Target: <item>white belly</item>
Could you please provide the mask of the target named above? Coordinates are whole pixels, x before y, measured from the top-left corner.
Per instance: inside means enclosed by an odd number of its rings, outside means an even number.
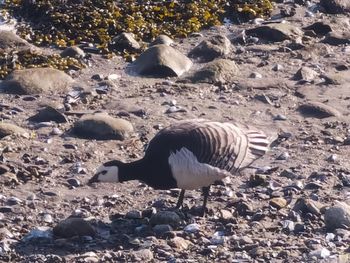
[[[230,173],[224,170],[214,167],[210,165],[198,162],[197,158],[191,151],[186,148],[181,148],[180,150],[175,152],[170,155],[168,160],[173,176],[177,183],[178,188],[190,190],[208,186],[215,182],[215,181],[220,180],[227,176],[231,175]]]

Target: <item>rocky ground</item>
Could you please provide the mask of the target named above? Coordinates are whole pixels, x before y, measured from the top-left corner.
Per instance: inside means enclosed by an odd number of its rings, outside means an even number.
[[[277,5],[271,18],[265,21],[258,19],[246,24],[214,27],[167,46],[168,39],[161,38],[162,45],[151,48],[131,65],[118,56],[108,60],[82,49],[67,50],[68,55],[82,59],[88,66],[81,70],[64,73],[50,69],[32,69],[12,73],[1,83],[0,110],[1,123],[0,196],[0,255],[2,262],[311,262],[350,262],[350,209],[348,205],[350,180],[350,126],[349,119],[350,97],[350,8],[346,1],[294,1]],[[207,216],[199,218],[197,207],[202,204],[201,191],[187,191],[184,210],[173,211],[179,190],[157,191],[140,182],[131,182],[120,184],[99,184],[92,187],[85,185],[98,165],[110,159],[129,161],[141,157],[147,143],[159,129],[175,121],[190,118],[204,118],[223,121],[238,121],[259,127],[274,139],[270,152],[256,163],[258,170],[247,170],[212,187]],[[11,34],[0,31],[0,48],[4,50],[16,48],[35,48]],[[129,49],[138,44],[127,36],[123,41]],[[41,49],[42,52],[61,53],[58,49]],[[144,74],[157,74],[161,76],[147,78]]]

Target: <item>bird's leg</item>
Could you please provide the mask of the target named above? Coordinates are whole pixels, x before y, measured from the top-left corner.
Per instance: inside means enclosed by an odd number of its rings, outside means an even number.
[[[183,201],[185,192],[186,191],[182,189],[180,193],[176,207],[176,209],[178,209],[183,205]]]
[[[207,202],[210,190],[210,186],[206,186],[208,187],[203,187],[202,189],[204,198],[203,203],[201,215],[204,216],[205,214]]]

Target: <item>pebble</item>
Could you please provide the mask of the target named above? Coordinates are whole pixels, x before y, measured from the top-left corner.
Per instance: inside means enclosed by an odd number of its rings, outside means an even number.
[[[334,163],[336,160],[337,162],[337,158],[338,159],[336,154],[334,154],[330,155],[327,159],[327,161]]]
[[[283,66],[279,64],[277,64],[273,66],[272,70],[275,71],[279,71],[283,70]]]
[[[281,114],[277,114],[274,118],[274,120],[278,120],[283,121],[287,120],[287,117],[286,116]]]
[[[9,213],[13,212],[13,208],[10,206],[1,206],[0,209],[0,213]]]
[[[52,223],[53,222],[53,218],[52,218],[51,214],[47,214],[47,213],[43,215],[43,221],[47,223]]]
[[[276,208],[279,209],[283,208],[283,207],[287,206],[287,200],[282,197],[274,197],[276,198],[272,198],[269,203],[270,203],[271,206]]]
[[[22,200],[16,197],[12,197],[14,196],[8,198],[6,203],[11,206],[13,205],[17,205],[22,203]]]
[[[256,72],[252,72],[250,75],[250,78],[259,79],[261,79],[263,77],[260,73]]]
[[[188,248],[192,243],[189,241],[181,237],[180,237],[177,236],[172,239],[168,241],[168,244],[172,247],[179,251],[187,250]]]
[[[192,223],[192,224],[187,225],[184,229],[185,232],[190,233],[196,233],[200,231],[200,225],[196,223]]]
[[[310,251],[310,256],[313,257],[317,257],[319,259],[323,259],[327,258],[331,255],[330,251],[326,248],[322,248],[320,249],[315,250],[311,252]]]
[[[215,232],[210,240],[210,243],[213,245],[223,245],[225,242],[225,237],[223,232],[219,231]]]
[[[173,230],[173,229],[170,225],[166,224],[157,224],[159,225],[155,225],[153,228],[154,233],[158,236],[162,236],[163,235],[167,232],[169,232]]]
[[[79,187],[81,184],[79,180],[75,178],[69,178],[67,181],[69,185],[70,185],[74,187]]]
[[[280,154],[276,159],[277,160],[288,160],[290,156],[288,152],[284,152]]]

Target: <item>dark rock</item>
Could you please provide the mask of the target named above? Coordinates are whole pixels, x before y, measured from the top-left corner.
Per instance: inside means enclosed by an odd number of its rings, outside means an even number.
[[[332,14],[337,14],[350,12],[350,2],[347,0],[320,0],[320,5],[323,6],[326,12]]]
[[[13,212],[14,209],[10,206],[1,206],[0,209],[0,213],[9,213]]]
[[[53,228],[53,232],[56,237],[69,238],[76,236],[90,236],[95,237],[96,233],[95,229],[90,225],[90,223],[81,218],[68,218],[60,222]]]
[[[71,77],[65,73],[59,70],[50,68],[29,68],[31,69],[15,70],[0,84],[0,88],[7,93],[23,95],[36,94],[58,92],[62,92],[67,90],[70,85],[73,81]]]
[[[342,32],[344,33],[338,32],[329,32],[322,41],[324,43],[336,46],[339,45],[343,45],[350,44],[350,33],[348,32]]]
[[[319,102],[309,102],[299,106],[298,110],[304,115],[308,117],[322,118],[333,117],[333,116],[338,117],[342,115],[340,112],[332,107]]]
[[[202,41],[199,45],[189,52],[189,57],[196,58],[200,60],[200,61],[207,62],[215,59],[216,58],[224,56],[230,53],[231,51],[231,43],[229,39],[225,36],[221,35],[216,35]]]
[[[239,70],[237,66],[234,61],[225,59],[216,59],[197,71],[191,76],[189,78],[192,82],[196,82],[217,83],[230,83],[234,81],[239,73]]]
[[[112,43],[113,46],[115,50],[121,51],[126,50],[130,52],[134,52],[139,50],[141,49],[141,45],[135,40],[133,33],[128,33],[124,32],[113,38]]]
[[[79,59],[80,58],[84,58],[85,56],[85,52],[80,48],[76,46],[71,46],[73,47],[68,47],[60,53],[61,57],[70,57]]]
[[[130,68],[131,72],[141,75],[151,76],[156,77],[169,77],[180,76],[191,68],[192,64],[191,60],[181,53],[173,48],[166,45],[162,44],[160,45],[156,45],[151,47],[144,52],[131,64]]]
[[[293,210],[302,214],[302,215],[306,215],[308,213],[319,215],[321,214],[320,210],[321,206],[319,203],[313,200],[304,198],[299,198],[296,202],[293,208]]]
[[[162,236],[166,233],[172,231],[173,229],[170,225],[166,224],[158,224],[153,227],[153,229],[154,233],[158,236]]]
[[[69,185],[70,185],[74,187],[79,187],[81,184],[79,180],[75,178],[69,178],[67,181]]]
[[[129,136],[133,131],[133,127],[131,123],[123,119],[114,118],[104,113],[99,113],[95,114],[91,114],[85,115],[79,120],[74,124],[73,131],[76,135],[83,138],[87,138],[105,140],[113,139],[118,140],[123,140]]]
[[[290,24],[286,23],[275,23],[273,24],[265,25],[254,28],[247,30],[246,31],[247,35],[256,36],[262,39],[264,39],[268,41],[276,42],[280,42],[285,40],[294,39],[303,35],[303,34],[302,30]]]
[[[166,224],[170,225],[175,228],[180,225],[180,220],[181,220],[178,214],[174,212],[170,211],[160,211],[155,214],[151,216],[150,220],[150,224],[153,225],[158,225],[162,224],[162,225]]]
[[[13,124],[7,123],[2,123],[4,122],[0,123],[0,138],[2,138],[9,135],[20,135],[26,137],[30,136],[29,135],[29,133],[24,129]]]
[[[310,30],[314,31],[317,35],[322,35],[322,36],[327,34],[332,31],[332,29],[330,25],[324,22],[316,22],[308,26],[303,28],[305,30]]]
[[[50,106],[48,106],[38,111],[40,112],[37,113],[37,114],[28,118],[29,121],[38,122],[48,122],[53,121],[57,123],[63,123],[67,122],[67,119],[64,114],[61,113],[61,112],[54,108]]]
[[[336,201],[336,204],[332,207],[328,208],[325,212],[324,217],[325,224],[328,230],[334,230],[338,228],[344,228],[346,229],[350,227],[350,206],[347,204],[343,202]]]

